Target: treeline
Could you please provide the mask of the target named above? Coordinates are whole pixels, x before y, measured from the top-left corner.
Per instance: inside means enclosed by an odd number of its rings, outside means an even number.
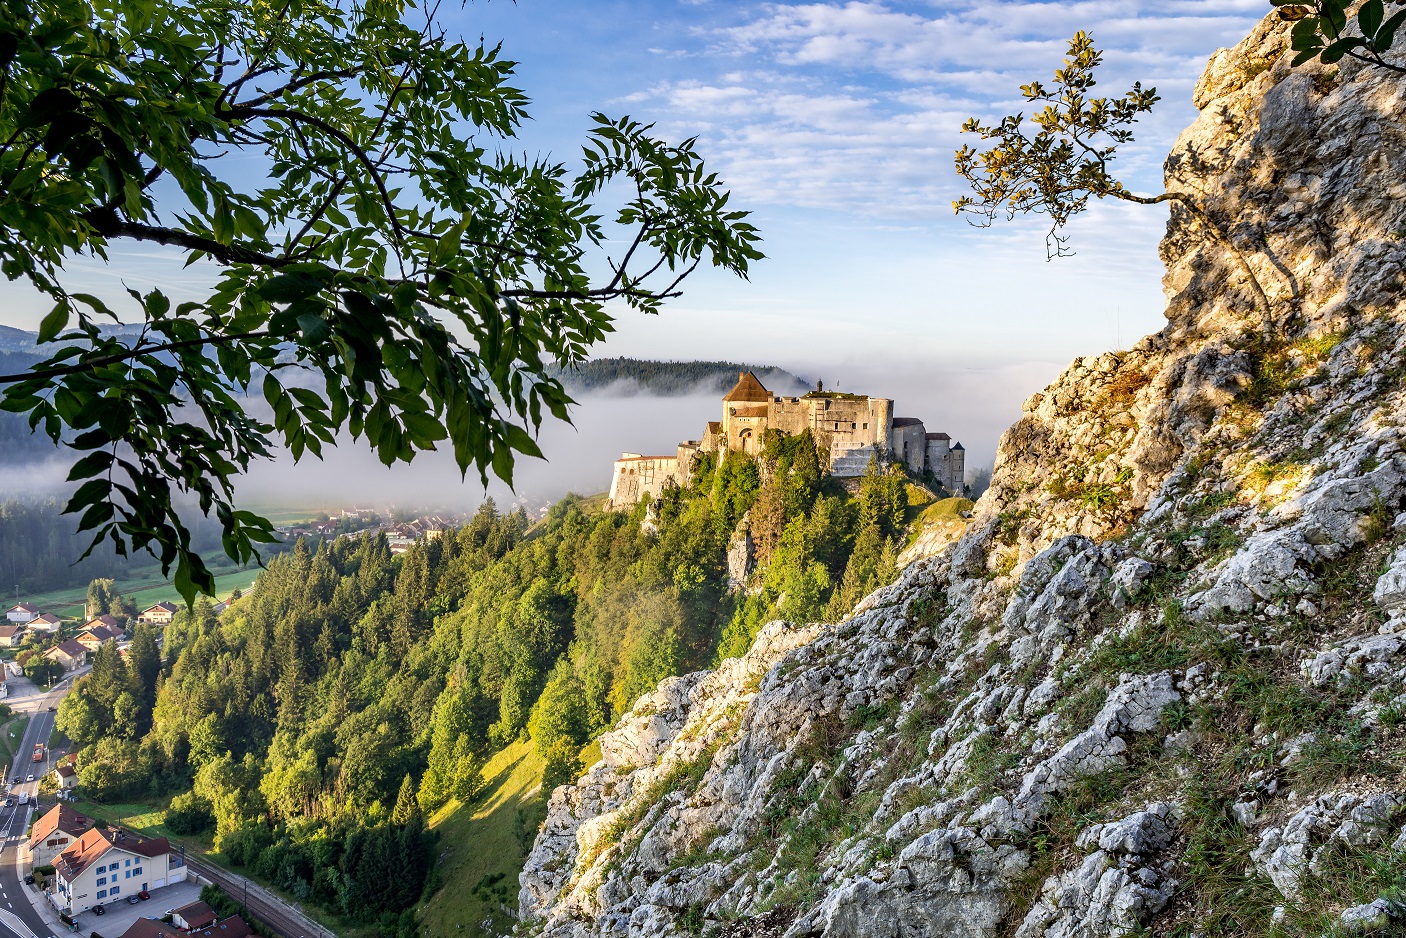
[[[621,382],[633,382],[643,390],[656,396],[680,396],[692,393],[724,393],[736,383],[739,372],[752,371],[773,391],[779,393],[794,393],[808,389],[807,382],[793,374],[773,366],[762,366],[722,361],[669,362],[626,358],[592,359],[557,374],[572,392],[600,390]]]
[[[85,559],[75,564],[90,542],[92,536],[76,534],[76,517],[62,515],[62,503],[55,498],[31,502],[9,500],[0,502],[0,587],[7,593],[17,589],[23,595],[78,585],[90,579],[119,576],[128,561],[116,556],[108,544],[101,545]],[[0,438],[7,422],[0,420]]]
[[[22,595],[80,586],[96,578],[121,578],[131,563],[156,562],[142,553],[127,559],[117,556],[108,542],[100,543],[88,557],[75,563],[91,542],[91,534],[77,534],[77,516],[62,514],[63,502],[55,497],[30,501],[12,499],[0,502],[0,591],[12,596],[16,590]],[[206,554],[220,555],[223,551],[218,523],[197,514],[186,519],[192,530],[194,548]]]
[[[894,540],[901,529],[907,491],[903,474],[874,464],[854,497],[825,473],[813,438],[772,433],[760,461],[741,454],[702,460],[690,485],[629,513],[594,513],[569,496],[532,530],[523,512],[502,515],[489,501],[467,525],[393,558],[383,535],[314,544],[302,540],[261,574],[256,590],[217,619],[203,603],[167,628],[164,665],[147,711],[146,680],[128,673],[125,686],[109,661],[63,701],[58,724],[82,750],[79,782],[94,797],[117,798],[173,796],[166,822],[180,832],[210,831],[226,858],[290,893],[391,933],[413,933],[411,906],[432,883],[434,845],[423,818],[453,799],[468,803],[479,791],[483,763],[496,749],[529,738],[546,759],[546,788],[579,774],[581,749],[662,679],[746,650],[761,623],[778,614],[805,621],[841,617],[858,598],[893,574]],[[728,542],[743,523],[750,525],[760,564],[749,594],[728,592],[726,562]]]

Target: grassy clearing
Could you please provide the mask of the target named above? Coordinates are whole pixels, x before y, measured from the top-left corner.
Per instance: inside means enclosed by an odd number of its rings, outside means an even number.
[[[440,834],[440,857],[431,879],[440,886],[424,905],[419,919],[423,938],[477,938],[508,933],[513,923],[500,906],[516,907],[518,886],[517,876],[546,810],[540,784],[544,764],[531,743],[519,742],[496,754],[482,769],[486,784],[483,794],[469,805],[452,801],[430,818],[430,826]]]
[[[207,838],[202,845],[198,838],[183,837],[175,834],[164,824],[166,811],[164,806],[146,802],[104,803],[89,799],[81,798],[73,802],[74,809],[92,818],[118,824],[152,837],[166,837],[175,842],[184,842],[188,849],[198,848],[197,852],[203,853],[211,850],[211,843]]]
[[[30,720],[30,716],[22,716],[11,720],[0,727],[0,751],[3,755],[4,764],[8,766],[13,763],[18,747],[22,741],[25,731]]]
[[[159,568],[153,565],[148,567],[133,567],[128,575],[116,581],[115,589],[121,594],[132,596],[139,608],[162,601],[182,601],[179,593],[169,579],[161,575]],[[46,612],[66,618],[82,617],[87,591],[86,585],[30,595],[23,598]],[[218,597],[225,598],[236,588],[246,592],[258,575],[260,568],[235,569],[232,565],[222,566],[212,561],[212,569],[216,574],[216,589]]]

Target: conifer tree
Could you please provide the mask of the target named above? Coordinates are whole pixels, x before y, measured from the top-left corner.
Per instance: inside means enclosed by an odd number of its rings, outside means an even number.
[[[408,772],[403,779],[392,815],[392,821],[396,826],[405,827],[422,819],[420,806],[415,795],[415,787]]]

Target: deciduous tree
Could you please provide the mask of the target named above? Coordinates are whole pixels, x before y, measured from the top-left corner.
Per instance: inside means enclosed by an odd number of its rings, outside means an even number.
[[[566,420],[570,401],[554,370],[579,361],[609,331],[616,307],[656,312],[700,263],[742,275],[759,255],[757,234],[689,141],[667,144],[638,122],[595,115],[580,169],[510,153],[528,102],[510,82],[514,66],[496,47],[467,44],[446,33],[432,11],[390,0],[362,4],[212,0],[200,2],[26,0],[0,8],[0,269],[54,301],[38,332],[55,352],[27,372],[3,376],[3,406],[81,454],[69,476],[79,485],[67,507],[97,542],[156,554],[188,601],[215,584],[176,508],[182,494],[221,522],[225,552],[245,562],[274,534],[267,520],[235,506],[235,477],[281,444],[297,459],[333,444],[340,430],[367,442],[388,465],[440,444],[450,447],[461,470],[512,480],[515,454],[541,455],[532,435],[547,414]],[[131,291],[124,306],[70,288],[65,269],[78,256],[103,258],[134,245],[210,270],[218,282],[200,301],[175,303],[162,290]],[[137,321],[135,337],[101,329],[102,319]],[[246,393],[263,394],[271,419],[247,404]]]

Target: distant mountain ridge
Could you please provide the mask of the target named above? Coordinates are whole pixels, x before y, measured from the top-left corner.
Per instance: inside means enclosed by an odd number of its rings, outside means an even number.
[[[590,360],[557,373],[569,390],[577,392],[599,391],[615,385],[634,384],[642,392],[664,397],[679,396],[695,393],[724,393],[735,384],[740,372],[751,371],[774,393],[807,391],[811,386],[810,382],[779,367],[724,361],[659,361],[619,357]]]

